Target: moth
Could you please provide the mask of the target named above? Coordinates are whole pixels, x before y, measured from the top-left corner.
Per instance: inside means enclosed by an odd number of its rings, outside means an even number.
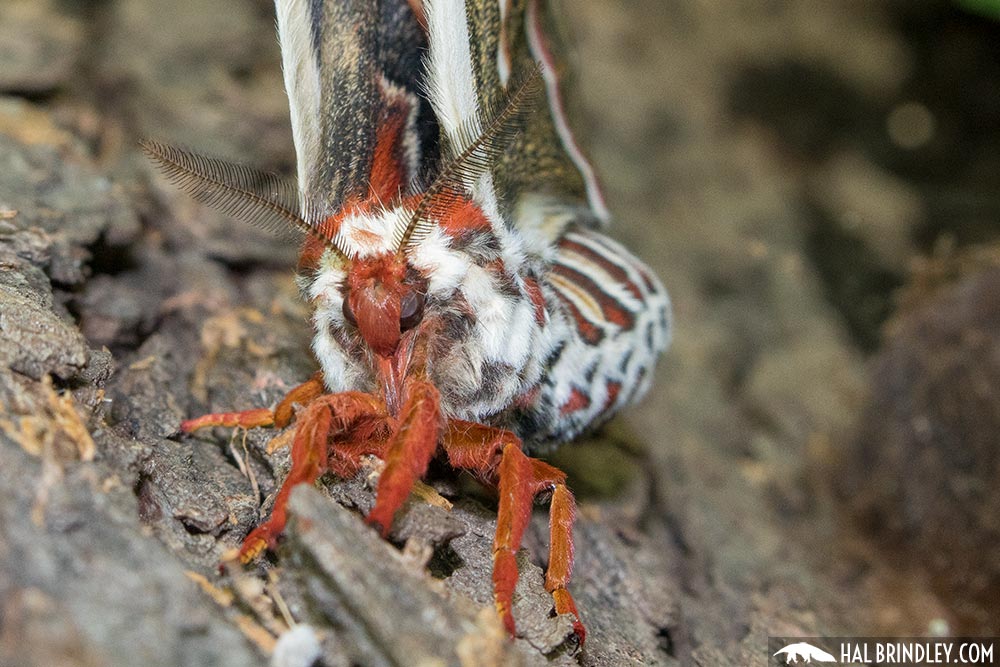
[[[498,490],[499,498],[493,576],[495,606],[510,635],[517,633],[511,607],[518,573],[515,557],[537,496],[549,497],[551,529],[546,585],[558,614],[573,613],[580,643],[586,634],[568,587],[573,564],[574,499],[563,472],[535,457],[597,426],[647,391],[656,357],[667,346],[671,327],[668,295],[654,274],[634,255],[602,233],[607,217],[592,171],[572,137],[563,107],[557,42],[551,38],[552,9],[540,0],[276,0],[277,23],[297,161],[297,186],[272,175],[147,140],[143,147],[166,175],[198,200],[263,227],[296,233],[302,240],[297,283],[312,309],[313,351],[321,369],[271,409],[205,415],[182,423],[185,433],[208,427],[294,427],[291,470],[277,494],[270,517],[247,535],[240,553],[244,563],[273,547],[283,531],[290,489],[330,473],[343,478],[357,474],[362,456],[375,455],[385,461],[368,523],[386,533],[402,503],[436,456]]]

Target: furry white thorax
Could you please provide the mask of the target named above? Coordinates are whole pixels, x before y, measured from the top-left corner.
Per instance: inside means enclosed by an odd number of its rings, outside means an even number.
[[[437,345],[428,370],[441,395],[444,415],[519,430],[510,408],[531,390],[538,391],[529,433],[520,431],[532,447],[544,448],[582,432],[640,397],[649,385],[656,356],[668,344],[671,326],[669,298],[653,274],[625,248],[595,231],[576,227],[580,212],[544,195],[523,196],[514,213],[515,225],[502,225],[458,244],[439,227],[432,227],[404,250],[408,263],[426,282],[425,318],[440,316],[465,323],[449,331],[448,345]],[[330,391],[377,391],[371,358],[354,329],[345,322],[342,309],[348,264],[339,254],[327,251],[312,275],[303,277],[301,285],[314,308],[314,349]],[[393,251],[394,230],[410,211],[398,208],[344,215],[337,233],[339,244],[349,256],[368,257]],[[609,299],[634,319],[628,329],[607,318],[598,297]],[[538,280],[545,300],[541,319],[525,282],[530,275]],[[581,337],[581,322],[602,333],[598,345]],[[578,272],[593,281],[591,287],[554,268],[560,267]],[[587,396],[587,405],[564,410],[578,393]],[[502,271],[482,258],[498,251],[503,263]]]
[[[523,294],[519,297],[503,292],[496,273],[474,262],[475,245],[456,250],[450,238],[436,226],[406,249],[407,262],[426,280],[427,318],[464,304],[474,316],[469,319],[467,336],[451,345],[440,357],[432,360],[431,374],[442,393],[442,409],[449,416],[480,421],[512,403],[519,393],[538,381],[543,369],[542,362],[552,345],[545,342],[550,334],[536,323],[534,308],[519,277],[527,258],[519,236],[504,229],[499,244],[505,267]],[[366,355],[345,350],[344,339],[351,340],[352,328],[345,321],[342,308],[348,265],[337,253],[325,252],[313,273],[300,279],[301,288],[314,307],[314,352],[323,369],[329,391],[374,390],[374,374]],[[367,214],[347,215],[338,230],[338,243],[351,255],[367,257],[392,251],[392,233],[399,218],[408,213],[400,208]],[[492,373],[490,391],[483,393],[484,374]],[[490,369],[503,369],[502,375]]]
[[[334,242],[350,257],[364,258],[392,252],[396,250],[393,239],[394,230],[409,219],[410,212],[397,207],[396,208],[382,209],[372,213],[348,214],[342,218]]]

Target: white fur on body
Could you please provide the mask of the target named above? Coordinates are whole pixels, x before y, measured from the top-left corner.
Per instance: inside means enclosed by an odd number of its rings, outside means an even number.
[[[574,229],[565,237],[593,249],[629,274],[628,284],[621,283],[584,257],[556,246],[550,262],[536,254],[522,254],[523,260],[504,277],[478,264],[474,255],[453,247],[449,238],[437,230],[415,243],[407,252],[410,264],[427,280],[425,320],[445,315],[461,320],[456,305],[467,304],[471,313],[463,320],[468,326],[460,336],[432,349],[440,351],[429,359],[429,376],[441,392],[443,415],[511,429],[537,450],[570,439],[607,418],[642,395],[648,387],[657,355],[668,345],[670,328],[668,296],[654,277],[649,289],[640,274],[652,275],[646,267],[617,243],[594,231]],[[342,309],[346,265],[335,253],[326,253],[314,275],[302,284],[314,307],[314,349],[330,391],[378,391],[372,364],[352,326],[345,322]],[[633,327],[626,329],[606,320],[585,293],[552,272],[554,265],[568,266],[586,273],[635,318]],[[344,223],[371,231],[381,228],[388,244],[397,211]],[[568,299],[604,337],[599,345],[589,344],[580,334],[577,321],[564,304]],[[540,324],[523,277],[537,274],[544,298],[544,322]],[[565,410],[575,390],[590,399],[586,406]],[[351,247],[362,256],[378,252],[380,244],[355,244]],[[500,279],[509,278],[518,294],[500,290]],[[531,403],[514,408],[516,402],[534,391]],[[609,386],[620,385],[617,395],[609,404]],[[638,288],[643,298],[637,299],[630,290]]]

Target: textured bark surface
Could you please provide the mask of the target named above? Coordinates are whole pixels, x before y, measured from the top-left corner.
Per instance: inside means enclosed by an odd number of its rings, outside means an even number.
[[[14,0],[0,10],[0,665],[250,665],[345,665],[766,665],[767,635],[923,634],[927,629],[995,633],[997,460],[996,261],[969,259],[968,245],[997,243],[997,199],[989,179],[1000,171],[1000,68],[992,46],[997,26],[940,3],[807,1],[707,3],[689,0],[575,3],[563,26],[577,45],[578,76],[569,97],[575,123],[604,180],[617,235],[656,267],[675,300],[677,333],[650,398],[596,436],[557,452],[581,503],[574,592],[589,631],[586,649],[573,652],[568,618],[552,618],[542,579],[547,529],[540,511],[526,537],[515,610],[522,638],[509,642],[492,611],[489,581],[495,500],[443,469],[429,480],[451,510],[413,496],[385,542],[359,519],[371,507],[378,470],[294,493],[290,534],[274,558],[249,568],[218,569],[219,561],[265,513],[288,464],[286,449],[266,451],[273,433],[179,435],[180,420],[203,412],[268,406],[314,371],[307,313],[292,283],[295,249],[195,204],[156,178],[134,146],[145,135],[270,169],[292,172],[293,155],[270,3],[137,0],[72,3]],[[895,306],[893,290],[908,280],[906,306],[883,341],[879,327]],[[936,543],[961,529],[966,547],[935,550]],[[935,252],[935,259],[911,275],[913,258]],[[969,388],[953,410],[941,400]],[[292,619],[307,631],[287,634]]]

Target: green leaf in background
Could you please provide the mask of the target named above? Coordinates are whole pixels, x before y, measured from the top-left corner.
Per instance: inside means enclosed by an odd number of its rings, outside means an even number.
[[[1000,20],[1000,0],[956,0],[956,4],[969,11],[994,19]]]

